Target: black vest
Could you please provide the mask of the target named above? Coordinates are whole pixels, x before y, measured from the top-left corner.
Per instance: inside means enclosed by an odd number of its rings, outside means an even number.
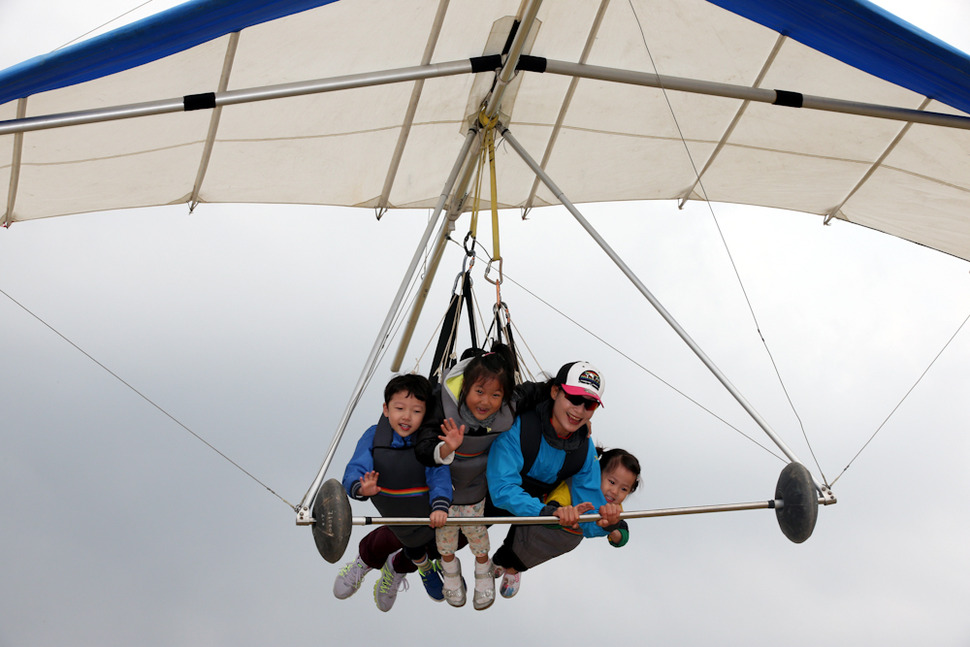
[[[425,468],[416,458],[413,445],[391,447],[394,433],[387,418],[383,416],[377,426],[371,451],[373,458],[374,470],[379,473],[378,485],[382,488],[381,492],[371,498],[382,517],[410,517],[429,518],[431,511]],[[415,526],[389,526],[404,546],[421,546],[434,538],[434,530],[426,524]]]

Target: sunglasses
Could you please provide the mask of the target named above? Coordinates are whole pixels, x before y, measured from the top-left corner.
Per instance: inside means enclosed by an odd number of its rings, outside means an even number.
[[[576,406],[583,406],[588,411],[594,411],[601,403],[593,399],[578,395],[567,394],[564,390],[562,392],[566,399],[572,404]]]

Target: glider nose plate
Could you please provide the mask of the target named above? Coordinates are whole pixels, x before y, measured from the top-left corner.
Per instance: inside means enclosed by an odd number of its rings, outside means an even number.
[[[818,508],[818,498],[813,480],[809,471],[802,464],[793,462],[787,465],[781,472],[776,488],[775,498],[782,500],[782,505],[775,509],[778,522],[782,531],[788,539],[795,543],[802,543],[812,535],[817,520]]]
[[[323,558],[331,563],[337,563],[342,557],[350,540],[352,525],[352,512],[346,492],[340,482],[335,479],[331,479],[322,484],[313,505],[312,512],[313,517],[312,532],[317,549]]]

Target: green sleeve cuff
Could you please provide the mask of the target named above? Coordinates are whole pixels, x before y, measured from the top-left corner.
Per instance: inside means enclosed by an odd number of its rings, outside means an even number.
[[[621,536],[620,541],[615,543],[613,541],[611,537],[609,540],[611,545],[618,548],[625,546],[629,539],[629,531],[625,528],[619,528],[618,530]]]

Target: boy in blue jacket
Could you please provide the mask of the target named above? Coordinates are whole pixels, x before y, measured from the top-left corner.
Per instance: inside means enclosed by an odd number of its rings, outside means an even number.
[[[408,374],[393,377],[385,388],[383,414],[380,420],[363,434],[345,471],[342,482],[350,497],[359,500],[371,499],[382,516],[429,518],[431,524],[423,526],[391,526],[395,541],[389,541],[387,533],[372,532],[361,541],[361,554],[341,570],[333,587],[337,598],[345,598],[357,591],[367,571],[381,567],[381,577],[374,589],[375,602],[381,611],[390,611],[400,587],[406,587],[406,574],[417,570],[430,597],[438,602],[444,600],[438,560],[430,560],[425,546],[435,541],[434,529],[445,524],[451,500],[452,485],[448,466],[424,467],[414,455],[414,435],[422,424],[432,393],[431,383],[424,376]]]

